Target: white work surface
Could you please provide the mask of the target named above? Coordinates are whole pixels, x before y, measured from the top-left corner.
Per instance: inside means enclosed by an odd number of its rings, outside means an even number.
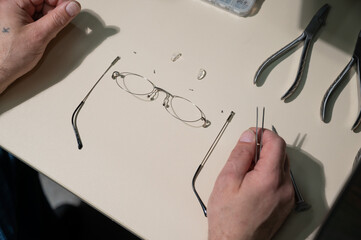
[[[81,2],[84,11],[52,43],[43,60],[37,68],[8,89],[0,98],[0,145],[74,193],[99,210],[144,239],[207,239],[207,221],[192,191],[191,182],[194,173],[232,109],[236,115],[198,178],[197,188],[203,200],[207,202],[217,176],[242,132],[255,124],[255,106],[266,107],[265,126],[270,129],[273,124],[289,145],[288,151],[296,180],[305,198],[313,207],[307,212],[292,215],[276,239],[307,239],[321,222],[351,170],[355,154],[359,148],[361,135],[350,130],[359,110],[356,73],[350,80],[335,102],[330,123],[326,124],[320,120],[320,105],[324,93],[349,61],[355,45],[360,26],[360,1],[328,1],[334,6],[313,47],[306,79],[294,98],[286,103],[280,100],[295,78],[301,53],[301,48],[270,68],[263,76],[264,84],[260,87],[253,85],[253,77],[257,69],[266,58],[300,35],[323,1],[299,0],[288,1],[280,0],[264,1],[258,13],[252,17],[242,18],[228,13],[200,0],[109,0],[105,1],[87,0]],[[189,127],[168,114],[162,105],[162,94],[155,102],[144,102],[121,90],[110,77],[113,70],[139,73],[149,78],[158,86],[191,100],[201,108],[212,123],[208,129]],[[71,115],[78,104],[117,55],[121,58],[90,95],[77,119],[84,146],[83,150],[78,150],[71,122]],[[196,80],[200,68],[206,69],[207,75],[202,81]],[[171,62],[172,55],[179,52],[183,56],[175,62]]]

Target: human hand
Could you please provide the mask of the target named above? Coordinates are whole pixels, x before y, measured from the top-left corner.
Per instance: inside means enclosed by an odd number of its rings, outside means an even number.
[[[0,0],[0,94],[15,80],[29,71],[38,63],[42,56],[48,43],[80,12],[80,4],[72,0]]]
[[[218,177],[208,203],[208,214],[209,240],[265,240],[270,239],[280,227],[294,206],[294,192],[290,176],[290,169],[289,164],[285,150],[286,145],[283,139],[276,134],[268,130],[264,130],[263,137],[263,145],[258,162],[254,167],[253,163],[255,152],[255,133],[254,129],[249,129],[243,133],[239,141],[232,152],[227,162]]]

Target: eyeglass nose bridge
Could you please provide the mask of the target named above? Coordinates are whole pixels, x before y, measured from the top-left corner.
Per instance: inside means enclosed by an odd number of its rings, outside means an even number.
[[[153,94],[154,96],[154,93],[158,95],[160,91],[161,92],[164,92],[166,95],[163,101],[163,105],[165,108],[169,108],[170,104],[169,106],[170,98],[174,96],[166,90],[163,89],[155,86],[154,89]],[[150,99],[153,100],[155,99]]]

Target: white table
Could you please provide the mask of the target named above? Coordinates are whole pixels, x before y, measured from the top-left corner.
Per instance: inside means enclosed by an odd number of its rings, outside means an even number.
[[[277,64],[269,74],[262,87],[255,87],[252,82],[255,71],[266,58],[298,36],[324,1],[265,1],[257,15],[246,18],[237,17],[199,0],[141,0],[105,1],[88,0],[81,2],[84,10],[52,44],[39,67],[11,87],[0,99],[0,145],[74,193],[99,210],[144,239],[207,239],[207,222],[192,191],[191,182],[194,172],[232,109],[236,115],[198,179],[196,188],[206,202],[218,174],[243,130],[255,124],[255,106],[266,106],[266,128],[274,125],[289,145],[289,154],[296,179],[306,200],[313,205],[312,210],[290,217],[277,239],[305,239],[315,230],[346,179],[352,167],[354,157],[360,145],[360,134],[349,131],[358,113],[356,76],[354,75],[335,102],[331,122],[325,125],[320,119],[320,104],[324,93],[350,59],[359,29],[361,1],[328,1],[334,6],[313,48],[305,83],[293,101],[285,103],[279,99],[295,78],[301,49]],[[207,129],[190,127],[173,118],[163,109],[161,98],[151,103],[141,101],[120,89],[110,77],[113,70],[134,72],[146,76],[159,86],[173,93],[190,99],[200,107],[213,124]],[[85,146],[78,151],[70,120],[72,112],[99,77],[117,55],[122,58],[93,91],[79,115],[78,125]],[[201,82],[197,78],[199,68],[207,69],[207,75]],[[174,63],[170,59],[174,53],[182,53],[182,57]]]

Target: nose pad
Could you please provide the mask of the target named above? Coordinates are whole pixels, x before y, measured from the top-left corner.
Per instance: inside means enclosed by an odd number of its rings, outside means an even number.
[[[118,71],[114,71],[112,75],[112,79],[116,80],[117,77],[121,76],[119,72]]]
[[[117,71],[114,71],[112,75],[112,77],[115,81],[117,77],[120,77],[124,79],[126,76],[126,74],[122,74]]]
[[[163,104],[163,105],[165,108],[169,108],[169,96],[168,96],[164,99]]]
[[[202,119],[204,122],[205,123],[201,126],[204,128],[206,128],[210,126],[211,124],[212,123],[208,120],[205,120],[203,117]]]
[[[147,99],[148,98],[152,101],[156,99],[158,92],[159,91],[154,90],[153,92],[147,95]]]

